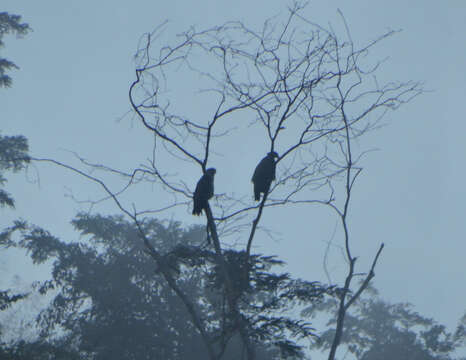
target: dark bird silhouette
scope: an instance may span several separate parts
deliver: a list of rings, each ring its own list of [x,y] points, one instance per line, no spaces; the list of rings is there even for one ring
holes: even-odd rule
[[[216,168],[208,168],[205,173],[200,179],[197,184],[194,194],[193,199],[193,208],[192,215],[200,215],[203,209],[207,207],[208,200],[212,198],[214,193],[214,176],[216,172]]]
[[[263,158],[257,166],[252,177],[252,181],[254,185],[254,196],[256,201],[260,201],[260,194],[263,193],[264,195],[268,193],[271,184],[274,179],[275,181],[275,175],[276,165],[275,158],[278,158],[278,154],[273,151],[268,153],[266,157]]]

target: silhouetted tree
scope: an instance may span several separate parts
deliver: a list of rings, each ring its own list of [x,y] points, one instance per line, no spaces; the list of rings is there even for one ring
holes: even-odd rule
[[[394,110],[422,92],[418,83],[412,81],[380,83],[375,78],[381,62],[371,61],[367,56],[376,45],[395,33],[390,31],[375,38],[366,45],[356,47],[343,17],[342,22],[347,33],[339,37],[331,27],[327,29],[305,18],[303,6],[295,2],[284,20],[267,20],[259,31],[240,22],[230,22],[205,30],[191,28],[167,44],[164,39],[164,24],[142,38],[136,57],[135,79],[129,89],[130,104],[134,113],[145,129],[153,135],[154,143],[149,162],[128,172],[110,168],[81,159],[84,170],[48,159],[37,159],[61,165],[101,185],[106,194],[133,223],[137,230],[137,240],[142,242],[168,285],[183,304],[190,317],[193,329],[201,339],[210,360],[223,357],[223,347],[215,347],[218,334],[229,334],[221,340],[240,339],[249,360],[256,359],[256,350],[263,340],[259,325],[263,321],[268,336],[278,333],[286,339],[281,349],[293,349],[293,336],[302,332],[290,330],[295,324],[269,318],[267,307],[257,306],[258,318],[252,317],[240,299],[248,298],[254,277],[256,255],[250,252],[264,211],[271,207],[318,204],[330,207],[340,222],[343,235],[341,240],[348,266],[345,279],[338,291],[339,306],[333,339],[328,358],[334,360],[342,337],[346,313],[371,281],[383,244],[376,253],[362,283],[354,286],[357,257],[351,252],[351,231],[348,220],[353,187],[362,170],[360,160],[365,151],[357,152],[353,144],[355,140],[375,128],[388,110]],[[207,232],[211,241],[217,287],[223,291],[225,301],[218,303],[228,320],[220,323],[219,331],[212,335],[210,325],[193,297],[179,285],[177,272],[153,239],[146,225],[145,215],[151,212],[163,213],[176,206],[190,206],[194,191],[187,184],[195,182],[186,175],[196,167],[204,172],[208,165],[232,151],[221,138],[227,136],[239,143],[253,130],[255,142],[263,142],[263,148],[274,149],[280,154],[276,180],[258,205],[246,203],[241,196],[224,194],[214,197],[213,208],[206,204]],[[152,210],[140,208],[134,198],[128,204],[122,195],[126,189],[144,181],[155,183],[171,195],[167,203],[161,199]],[[126,179],[122,189],[112,190],[97,174],[103,170]],[[203,116],[188,116],[186,96],[207,106]],[[187,86],[177,87],[178,92],[170,91],[169,84],[180,84],[180,76],[187,85],[191,77],[197,88],[187,95]],[[190,261],[213,261],[207,253],[188,252]],[[229,247],[232,233],[240,241]],[[265,298],[273,300],[274,288],[266,288],[270,295]],[[288,291],[293,290],[293,283],[286,282]],[[247,179],[250,175],[240,174],[237,179]],[[289,326],[288,332],[282,329],[283,325]]]
[[[74,226],[89,240],[78,242],[62,242],[43,229],[18,223],[11,231],[21,232],[21,236],[15,244],[28,250],[34,262],[40,263],[53,258],[52,279],[40,285],[39,290],[44,293],[54,288],[56,294],[50,305],[38,318],[42,341],[47,340],[52,346],[57,334],[63,334],[60,340],[64,346],[89,359],[204,359],[209,355],[181,299],[163,279],[162,272],[146,254],[147,248],[138,240],[139,228],[119,217],[107,217],[82,214],[73,221]],[[302,346],[293,340],[313,336],[313,330],[309,324],[293,317],[293,308],[299,304],[305,306],[322,301],[326,294],[332,294],[334,290],[317,283],[291,279],[288,274],[271,272],[272,268],[283,264],[275,258],[255,255],[251,258],[251,266],[248,279],[243,278],[244,253],[230,251],[225,254],[228,271],[236,289],[235,304],[245,316],[257,359],[302,358]],[[191,304],[202,322],[216,358],[236,360],[241,352],[241,342],[237,334],[238,320],[227,311],[227,293],[215,252],[199,247],[206,235],[204,228],[198,226],[183,230],[178,223],[170,223],[166,226],[154,219],[148,220],[142,225],[144,233],[150,234],[149,242],[156,248],[163,260],[162,265],[171,275],[179,290],[191,299]]]
[[[6,171],[18,172],[24,168],[29,161],[27,139],[23,136],[5,136],[0,134],[0,186],[3,187],[7,181],[5,174]],[[0,48],[4,47],[3,37],[8,34],[15,34],[18,36],[25,35],[30,29],[28,24],[20,23],[21,17],[17,15],[8,14],[7,12],[0,12]],[[4,58],[0,57],[0,87],[10,87],[12,83],[11,77],[5,73],[6,71],[14,68],[18,68],[14,63]],[[0,290],[0,311],[4,310],[16,302],[26,297],[26,294],[14,294],[9,290]],[[0,207],[1,208],[6,206],[12,208],[14,207],[14,199],[12,195],[0,187]],[[0,248],[7,244],[9,233],[0,228]],[[0,335],[2,329],[0,325]]]
[[[341,342],[356,359],[365,360],[384,360],[388,359],[407,360],[447,360],[460,359],[454,355],[455,350],[465,344],[466,336],[464,331],[466,315],[460,321],[455,333],[448,332],[445,326],[439,324],[431,318],[425,317],[414,311],[412,305],[408,303],[400,303],[392,304],[380,298],[372,287],[366,294],[371,294],[355,301],[351,311],[347,313]],[[328,325],[329,329],[321,333],[319,341],[315,343],[314,348],[325,349],[330,349],[334,336],[335,317],[331,316]],[[321,310],[335,314],[338,310],[338,303],[333,299],[327,299],[326,301],[304,311],[305,316],[317,315]]]
[[[7,13],[8,12],[0,12],[0,48],[4,47],[3,37],[8,34],[16,34],[18,37],[27,34],[31,29],[27,23],[21,23],[21,16]],[[12,80],[10,76],[6,74],[7,70],[18,69],[18,66],[14,63],[6,58],[0,57],[0,87],[10,87],[12,83]]]
[[[30,343],[23,341],[19,341],[12,346],[7,347],[3,346],[0,349],[0,360],[86,360],[77,353],[71,350],[64,344],[59,341],[52,344],[47,342],[39,341]]]
[[[23,169],[29,161],[27,139],[23,136],[2,136],[0,133],[0,186],[3,186],[7,181],[4,175],[4,171],[10,171],[17,172]],[[0,207],[8,206],[10,207],[14,207],[14,198],[6,191],[0,188]]]

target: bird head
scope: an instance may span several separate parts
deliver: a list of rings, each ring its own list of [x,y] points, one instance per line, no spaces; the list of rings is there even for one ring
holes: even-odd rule
[[[280,156],[274,151],[272,151],[268,153],[268,156],[273,158],[277,158]]]
[[[213,177],[216,173],[216,169],[214,168],[208,168],[206,171],[206,175],[211,176]]]

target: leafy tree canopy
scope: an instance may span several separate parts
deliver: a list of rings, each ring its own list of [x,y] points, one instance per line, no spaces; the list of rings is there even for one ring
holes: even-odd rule
[[[67,349],[60,341],[53,344],[41,341],[37,341],[32,343],[28,343],[20,340],[18,343],[11,347],[0,349],[0,360],[82,360],[78,353]]]
[[[16,172],[22,170],[29,161],[27,139],[23,136],[2,136],[0,133],[0,207],[14,207],[14,199],[8,192],[1,188],[5,184],[7,180],[4,175],[4,171],[11,171]],[[25,35],[30,29],[28,24],[21,23],[21,17],[17,15],[11,15],[6,12],[0,12],[0,50],[4,45],[3,36],[7,34]],[[6,73],[7,69],[18,68],[14,63],[0,56],[0,87],[10,87],[12,80]],[[13,294],[8,290],[0,290],[0,311],[4,310],[14,303],[26,297],[26,294]],[[5,232],[0,235],[0,246],[7,237]]]
[[[107,216],[81,214],[72,223],[87,240],[78,242],[63,242],[43,229],[18,222],[4,233],[5,243],[27,249],[33,261],[39,264],[53,258],[52,279],[38,285],[38,290],[44,293],[55,288],[56,294],[50,306],[39,315],[38,322],[42,330],[41,337],[52,344],[58,333],[63,345],[80,353],[83,358],[96,359],[197,359],[205,359],[207,355],[199,333],[189,318],[185,305],[160,275],[160,270],[147,253],[136,226],[119,216]],[[236,300],[242,315],[248,319],[250,335],[257,346],[257,359],[273,359],[279,357],[300,358],[304,356],[299,339],[312,339],[315,330],[309,324],[290,315],[293,309],[322,301],[327,294],[333,295],[333,288],[310,282],[290,278],[289,274],[273,272],[272,268],[284,264],[272,256],[253,255],[248,279],[246,273],[243,252],[227,250],[224,255],[236,291]],[[215,253],[203,247],[206,242],[205,228],[197,226],[183,229],[179,223],[172,222],[165,224],[155,219],[147,219],[142,223],[144,234],[150,234],[150,242],[163,254],[164,264],[171,271],[178,286],[192,299],[205,324],[220,359],[235,359],[244,350],[235,329],[238,325],[228,309],[224,284]],[[11,233],[20,232],[19,240],[14,241]]]
[[[0,48],[4,47],[3,36],[9,34],[15,34],[18,36],[22,36],[27,34],[31,29],[27,23],[21,23],[21,16],[7,13],[8,12],[0,12]],[[10,87],[12,83],[12,80],[10,76],[6,74],[6,70],[17,69],[19,68],[16,64],[9,60],[0,56],[0,87]]]
[[[23,136],[20,135],[16,136],[2,136],[0,133],[0,186],[3,186],[7,181],[3,174],[6,171],[10,171],[17,172],[23,169],[26,164],[29,163],[28,148],[27,139]],[[11,194],[0,188],[0,207],[8,206],[10,207],[14,207],[14,200]]]
[[[412,305],[408,303],[402,303],[392,304],[381,299],[375,289],[371,288],[371,296],[360,298],[350,312],[346,315],[343,332],[342,343],[347,346],[347,350],[360,360],[384,360],[388,359],[407,360],[450,360],[457,359],[453,353],[464,344],[466,339],[465,327],[466,323],[466,314],[461,320],[455,332],[449,332],[444,325],[438,324],[434,319],[425,317],[414,311]],[[319,341],[313,347],[321,349],[328,349],[333,339],[333,330],[331,326],[336,322],[332,317],[328,323],[329,329],[323,332]],[[319,311],[334,312],[336,308],[336,299],[330,299],[311,309],[306,309],[303,314],[309,316],[315,316]]]

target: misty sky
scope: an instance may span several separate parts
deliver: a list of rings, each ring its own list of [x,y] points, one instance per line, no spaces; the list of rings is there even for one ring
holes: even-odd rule
[[[377,46],[374,56],[381,59],[389,57],[378,74],[382,80],[414,80],[423,82],[426,92],[395,112],[389,112],[383,123],[387,125],[361,139],[360,148],[379,150],[370,153],[363,161],[364,170],[355,189],[350,216],[354,255],[358,256],[358,271],[366,271],[381,241],[386,244],[376,271],[375,284],[384,297],[392,301],[413,303],[418,311],[452,327],[466,310],[464,203],[466,196],[463,185],[466,173],[466,121],[464,111],[466,88],[464,35],[466,31],[466,3],[462,0],[441,2],[420,0],[380,2],[358,0],[352,1],[316,1],[310,2],[305,11],[307,17],[324,26],[330,23],[337,29],[342,28],[336,9],[341,9],[350,27],[355,43],[362,44],[391,28],[402,31]],[[129,115],[128,88],[134,77],[134,55],[141,35],[169,19],[167,34],[177,34],[193,25],[198,29],[214,26],[229,20],[241,20],[250,26],[260,28],[264,20],[286,10],[286,1],[276,0],[197,1],[194,7],[190,1],[114,1],[44,2],[3,0],[1,10],[20,15],[35,30],[21,40],[6,36],[2,56],[14,61],[21,69],[11,73],[14,86],[10,89],[0,89],[0,129],[3,135],[23,134],[28,138],[32,156],[49,157],[76,164],[71,150],[92,161],[127,170],[137,166],[150,156],[151,144],[150,137],[137,120]],[[16,211],[1,210],[0,228],[7,226],[13,219],[21,217],[45,228],[64,239],[75,240],[80,236],[73,232],[69,223],[77,212],[90,210],[84,200],[100,198],[103,194],[98,187],[64,170],[42,164],[33,164],[26,173],[10,176],[7,188],[16,198]],[[327,208],[294,208],[291,217],[270,210],[262,221],[274,231],[273,239],[263,235],[258,239],[256,250],[268,254],[276,254],[289,263],[289,270],[299,277],[325,281],[322,260],[327,241],[331,240],[336,221]],[[244,173],[244,191],[251,191],[249,179],[256,163],[267,151],[267,144],[256,142],[254,146],[231,144],[231,157],[238,153],[239,167],[234,169],[224,164],[216,178],[216,191],[230,191],[232,174]],[[164,214],[164,218],[202,224],[204,219],[193,219],[188,209]],[[342,281],[343,260],[335,253],[329,265],[334,281]],[[18,259],[1,259],[2,269],[29,278],[35,276],[18,269]],[[134,194],[136,202],[157,198],[158,188],[149,186]],[[118,213],[111,203],[101,203],[91,210],[97,212]],[[194,185],[201,173],[193,171],[187,182]],[[185,82],[182,87],[195,88],[195,82]],[[341,245],[342,238],[337,234],[332,241]],[[220,170],[222,164],[212,164]]]

